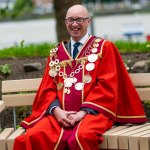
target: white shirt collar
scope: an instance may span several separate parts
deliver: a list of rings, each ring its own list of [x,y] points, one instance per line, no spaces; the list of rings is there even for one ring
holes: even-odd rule
[[[83,45],[84,45],[84,44],[88,38],[89,36],[88,32],[83,38],[78,41],[79,42]],[[73,46],[74,43],[76,43],[72,38],[71,36],[71,45]]]
[[[81,48],[89,37],[89,33],[87,33],[83,38],[78,41],[79,42],[81,43],[78,48],[80,52],[80,50]],[[73,48],[74,43],[76,43],[72,38],[72,36],[70,40],[71,42],[71,55],[73,55],[73,50],[74,46]]]

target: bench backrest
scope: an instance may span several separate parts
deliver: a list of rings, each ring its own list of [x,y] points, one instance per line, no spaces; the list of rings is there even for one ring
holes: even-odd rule
[[[25,106],[32,105],[36,92],[40,84],[41,80],[41,78],[37,78],[33,79],[28,79],[14,80],[10,80],[2,81],[2,99],[5,103],[5,107],[10,107],[21,106]]]
[[[40,84],[41,80],[41,78],[36,78],[34,79],[28,79],[16,80],[12,80],[2,81],[2,100],[4,101],[5,105],[5,107],[9,107],[24,106],[32,105],[34,98],[36,92]],[[142,101],[150,100],[150,73],[137,73],[133,74],[130,74],[131,79]]]

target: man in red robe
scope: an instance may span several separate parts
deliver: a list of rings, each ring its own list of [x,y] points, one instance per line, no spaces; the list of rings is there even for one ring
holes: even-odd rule
[[[32,114],[21,123],[21,126],[27,129],[25,134],[20,136],[15,139],[14,150],[72,150],[99,150],[99,145],[103,140],[102,135],[106,130],[110,129],[115,122],[120,123],[144,123],[146,120],[145,114],[139,97],[132,83],[124,66],[124,64],[118,51],[114,44],[106,40],[88,34],[88,27],[91,21],[87,9],[81,5],[74,5],[68,9],[65,20],[67,30],[71,37],[69,42],[63,42],[59,44],[51,50],[41,84],[37,92],[33,105]]]

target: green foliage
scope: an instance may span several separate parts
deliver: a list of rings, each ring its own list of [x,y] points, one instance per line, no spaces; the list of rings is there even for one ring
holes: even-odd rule
[[[0,71],[3,75],[7,75],[11,73],[11,69],[9,64],[5,64],[0,66]]]
[[[24,42],[26,41],[23,40],[20,42],[20,46],[23,47],[24,46]]]
[[[0,13],[2,16],[6,16],[6,11],[8,10],[4,9],[0,9]]]
[[[16,11],[20,11],[26,7],[28,7],[32,8],[32,0],[16,0],[16,1],[14,5],[14,10]]]
[[[128,41],[116,41],[115,44],[121,53],[122,52],[150,52],[150,43],[148,42],[142,42],[144,43],[138,42],[134,42],[130,41],[132,42]]]
[[[22,16],[29,13],[30,12],[31,12],[33,7],[32,0],[16,0],[16,3],[15,1],[13,12],[11,17],[14,18],[18,16]]]
[[[33,57],[47,57],[49,54],[50,49],[52,49],[53,48],[55,44],[53,43],[45,43],[35,44],[31,44],[25,45],[25,42],[23,41],[21,41],[20,45],[8,48],[3,48],[5,49],[0,50],[0,58],[18,58]]]
[[[143,104],[145,111],[148,121],[150,121],[150,101],[145,101]]]
[[[0,19],[4,20],[17,18],[22,17],[28,16],[32,13],[33,7],[33,5],[32,0],[16,0],[14,4],[14,6],[12,10],[8,8],[8,6],[5,7],[7,8],[0,8]]]
[[[31,114],[31,106],[24,106],[20,107],[17,107],[16,110],[16,115],[19,120],[18,121],[20,122],[25,118]]]
[[[54,47],[55,43],[45,43],[31,44],[25,45],[25,41],[23,39],[20,43],[20,45],[8,48],[3,48],[5,49],[0,50],[0,58],[17,58],[34,57],[47,57],[49,54],[50,49],[52,49]],[[150,52],[150,43],[146,42],[142,43],[138,43],[125,41],[116,41],[114,43],[121,53],[130,52]]]

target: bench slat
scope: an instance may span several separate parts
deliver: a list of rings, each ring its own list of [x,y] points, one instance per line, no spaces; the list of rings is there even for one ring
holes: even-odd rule
[[[102,144],[100,144],[100,149],[107,149],[108,147],[108,135],[117,131],[119,131],[128,127],[129,126],[115,126],[117,127],[113,126],[112,128],[107,131],[102,135],[104,140]]]
[[[0,149],[3,150],[7,150],[7,148],[6,141],[9,136],[14,132],[14,128],[5,128],[0,134]]]
[[[6,107],[10,107],[23,106],[31,106],[33,103],[35,95],[35,93],[29,93],[25,94],[20,94],[6,95],[2,95],[2,97]]]
[[[21,91],[37,91],[38,88],[40,84],[41,80],[41,78],[37,78],[35,79],[30,79],[14,80],[7,80],[2,82],[2,93],[16,92]],[[22,85],[24,86],[19,86]]]
[[[139,133],[144,132],[148,130],[150,130],[150,123],[147,123],[145,127],[143,124],[143,126],[135,130],[130,131],[123,134],[118,135],[118,138],[119,148],[124,149],[130,149],[129,146],[129,137],[132,135]],[[137,146],[138,145],[134,146],[137,147]]]
[[[147,125],[148,124],[144,124],[142,125],[136,125],[130,126],[127,128],[125,128],[116,132],[112,133],[111,132],[108,136],[108,145],[110,149],[112,149],[116,148],[117,149],[119,147],[119,149],[128,149],[128,143],[123,143],[123,145],[122,147],[122,143],[119,144],[121,145],[119,145],[118,136],[127,132],[128,132],[138,129]],[[127,145],[125,146],[124,147],[125,144]]]
[[[135,86],[150,86],[150,73],[132,73],[128,74],[130,75],[132,81]]]
[[[150,150],[150,134],[146,134],[146,135],[141,136],[139,140],[140,148],[140,150]]]
[[[2,97],[3,101],[0,101],[0,113],[4,108],[5,106],[6,104],[6,107],[24,106],[32,105],[33,104],[34,96],[35,98],[35,93],[27,93],[25,94],[14,94],[2,95]],[[149,100],[150,100],[150,99],[148,99],[150,96],[150,88],[140,88],[137,90],[142,101]],[[5,103],[5,104],[4,106],[4,101]]]
[[[4,110],[5,106],[5,105],[4,101],[0,101],[0,112],[2,112]]]
[[[128,132],[123,134],[123,136],[130,136],[137,133],[147,130],[149,130],[150,128],[150,124],[147,124],[147,125],[135,130]]]
[[[150,134],[150,130],[147,130],[142,132],[129,136],[129,149],[132,150],[139,150],[139,140],[140,136],[147,134]],[[145,150],[144,148],[143,150]]]
[[[18,136],[23,134],[24,132],[25,134],[25,129],[24,129],[21,127],[19,127],[9,138],[8,136],[7,142],[8,150],[13,150],[14,141],[17,136],[18,138]]]
[[[137,91],[142,101],[150,100],[150,88],[136,88]]]

